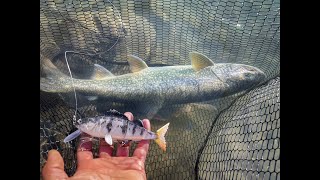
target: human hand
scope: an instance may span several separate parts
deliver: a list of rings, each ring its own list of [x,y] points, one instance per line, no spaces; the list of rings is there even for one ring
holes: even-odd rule
[[[43,169],[42,173],[44,180],[61,179],[79,180],[98,179],[96,180],[102,179],[106,180],[113,179],[122,179],[135,180],[146,179],[145,166],[145,161],[149,147],[149,140],[143,140],[138,143],[132,157],[128,157],[129,155],[129,150],[130,146],[124,147],[117,146],[116,156],[112,158],[112,154],[114,147],[109,145],[102,138],[100,141],[99,154],[99,158],[93,158],[92,147],[92,141],[87,141],[80,144],[77,150],[77,160],[78,164],[77,169],[75,173],[72,177],[68,177],[64,170],[64,164],[63,159],[58,151],[54,150],[50,150],[48,154],[48,158],[46,163]],[[143,119],[143,124],[146,129],[151,130],[151,126],[149,120]],[[125,115],[132,121],[133,117],[132,113],[126,111]],[[88,136],[84,134],[83,137]]]

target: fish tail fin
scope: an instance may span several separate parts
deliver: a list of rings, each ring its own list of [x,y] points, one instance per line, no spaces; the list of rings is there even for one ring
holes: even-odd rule
[[[65,86],[67,86],[70,80],[70,77],[61,72],[51,61],[50,59],[46,58],[45,58],[40,61],[41,67],[42,68],[41,70],[45,75],[45,76],[40,78],[40,90],[47,92],[64,92],[66,88]]]
[[[68,76],[63,73],[52,63],[50,59],[46,58],[42,58],[44,59],[40,60],[40,64],[42,69],[41,69],[46,75],[47,76],[52,76],[63,77],[67,78]]]
[[[156,135],[157,133],[157,139],[156,137],[155,141],[160,147],[163,151],[166,151],[166,142],[165,137],[164,137],[168,129],[170,123],[168,123],[162,127],[161,128],[157,130]]]

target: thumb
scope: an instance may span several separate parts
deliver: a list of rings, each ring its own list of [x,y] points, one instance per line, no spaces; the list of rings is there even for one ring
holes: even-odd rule
[[[50,150],[48,154],[48,158],[46,163],[44,167],[43,168],[42,173],[44,180],[59,179],[67,179],[68,177],[68,176],[64,171],[64,164],[63,159],[58,151],[54,150]]]

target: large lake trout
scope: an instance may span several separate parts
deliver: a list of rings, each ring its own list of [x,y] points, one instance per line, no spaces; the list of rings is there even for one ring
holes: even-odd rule
[[[90,79],[73,79],[73,84],[70,77],[63,73],[48,59],[42,60],[42,69],[47,76],[40,79],[40,89],[43,91],[57,93],[73,93],[73,86],[76,91],[84,94],[89,97],[100,97],[111,102],[127,102],[139,104],[142,109],[147,109],[146,118],[152,117],[158,110],[166,105],[171,104],[191,103],[212,100],[234,94],[253,87],[262,82],[265,78],[265,74],[258,68],[243,64],[225,63],[215,63],[206,56],[196,52],[191,52],[189,55],[191,61],[191,65],[184,65],[157,67],[148,67],[146,63],[138,57],[132,55],[128,56],[128,61],[132,73],[116,76],[102,66],[95,64],[95,69]]]

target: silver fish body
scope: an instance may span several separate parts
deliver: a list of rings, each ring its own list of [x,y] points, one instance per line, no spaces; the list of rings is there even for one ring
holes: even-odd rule
[[[78,92],[91,96],[97,96],[105,99],[103,101],[126,103],[132,103],[141,108],[144,113],[144,117],[151,119],[156,112],[163,107],[169,104],[174,104],[191,103],[212,100],[231,95],[251,88],[264,81],[266,75],[258,68],[243,64],[223,63],[215,63],[207,57],[199,53],[194,52],[190,53],[191,65],[156,67],[148,67],[144,61],[137,57],[130,55],[128,60],[132,73],[115,76],[108,70],[100,66],[96,65],[96,69],[91,79],[72,79],[65,75],[54,66],[51,61],[47,59],[43,61],[43,70],[46,74],[46,78],[40,78],[40,88],[42,91],[59,93],[68,93],[73,92],[73,87]]]
[[[120,116],[108,115],[110,116],[99,116],[81,119],[79,119],[76,125],[79,130],[88,134],[94,137],[103,138],[107,135],[110,135],[114,141],[120,141],[127,140],[138,141],[146,139],[156,139],[157,135],[153,132],[149,131],[142,126],[141,122],[139,123],[140,120],[130,121],[127,119]]]

